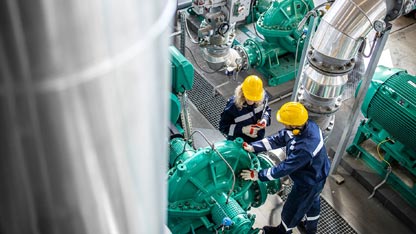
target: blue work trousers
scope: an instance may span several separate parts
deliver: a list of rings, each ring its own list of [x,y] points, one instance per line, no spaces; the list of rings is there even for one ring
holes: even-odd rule
[[[305,225],[307,233],[311,233],[312,234],[317,232],[317,228],[320,211],[320,194],[325,184],[325,180],[324,180],[313,186],[301,186],[294,184],[290,193],[283,207],[281,216],[282,218],[282,223],[279,228],[283,228],[287,231],[284,233],[292,233],[292,229],[296,227],[306,216],[306,220]]]

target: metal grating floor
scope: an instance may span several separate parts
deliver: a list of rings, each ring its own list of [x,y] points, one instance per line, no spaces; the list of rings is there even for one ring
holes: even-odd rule
[[[195,71],[194,80],[194,84],[191,90],[188,92],[189,98],[192,102],[197,108],[213,126],[215,129],[219,129],[219,124],[220,116],[226,104],[227,100],[223,96],[219,95],[214,95],[214,91],[212,85],[207,82],[202,76]]]
[[[203,78],[199,73],[195,71],[193,88],[188,93],[189,97],[192,102],[206,119],[212,124],[214,128],[218,129],[220,116],[221,113],[226,104],[226,99],[220,95],[214,95],[214,91],[212,85]],[[318,233],[323,234],[331,234],[335,233],[350,234],[355,234],[357,233],[321,196],[321,216],[318,225]],[[281,199],[286,200],[285,194]],[[290,186],[286,189],[290,190]]]
[[[320,218],[318,224],[318,234],[332,234],[336,233],[349,234],[357,234],[357,232],[334,210],[321,195],[321,209]],[[280,196],[284,202],[287,198],[287,194],[290,192],[291,186],[291,182],[287,187],[284,195]]]

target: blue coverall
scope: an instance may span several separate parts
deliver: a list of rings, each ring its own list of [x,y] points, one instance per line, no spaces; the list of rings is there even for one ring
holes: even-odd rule
[[[308,120],[303,130],[298,135],[294,135],[291,130],[285,129],[279,131],[277,135],[270,136],[262,140],[251,143],[256,153],[259,152],[280,148],[285,146],[287,158],[279,164],[271,168],[260,170],[258,176],[260,181],[267,181],[276,179],[284,176],[289,175],[293,182],[292,189],[283,207],[281,217],[283,222],[277,227],[280,231],[275,233],[292,233],[292,229],[298,225],[306,215],[306,227],[307,233],[316,233],[320,209],[320,194],[323,188],[329,172],[330,163],[324,143],[322,133],[318,126],[315,122]]]
[[[233,95],[227,102],[226,106],[221,114],[219,125],[219,129],[222,133],[226,135],[228,140],[233,140],[240,136],[244,141],[249,143],[255,141],[259,140],[264,138],[265,134],[265,129],[260,129],[257,133],[257,138],[252,138],[246,135],[242,132],[242,128],[248,125],[255,124],[262,119],[262,115],[265,103],[262,104],[257,107],[254,105],[247,105],[246,102],[240,111],[235,104],[235,98]],[[263,118],[267,120],[267,126],[271,125],[270,124],[271,117],[271,110],[269,106],[266,107]]]

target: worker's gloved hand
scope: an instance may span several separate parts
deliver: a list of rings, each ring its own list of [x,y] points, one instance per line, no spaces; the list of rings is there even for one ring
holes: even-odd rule
[[[257,126],[261,129],[262,129],[266,128],[267,122],[267,120],[265,119],[261,119],[261,121],[260,119],[256,125]]]
[[[254,152],[254,147],[246,142],[244,142],[243,145],[244,150],[246,150],[248,152]]]
[[[254,181],[258,180],[258,172],[255,170],[242,170],[242,173],[241,171],[240,175],[242,178],[242,179],[246,180],[250,180]]]
[[[255,125],[246,125],[248,126],[244,126],[242,129],[243,134],[244,134],[252,138],[256,138],[257,136],[257,131],[260,129]]]

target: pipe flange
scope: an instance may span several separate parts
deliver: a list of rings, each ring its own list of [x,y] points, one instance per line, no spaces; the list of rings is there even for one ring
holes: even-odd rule
[[[239,45],[236,45],[234,48],[237,52],[239,55],[241,59],[241,63],[239,64],[240,68],[240,70],[247,70],[249,69],[248,56],[247,52],[244,50],[243,46]]]
[[[252,205],[254,207],[258,207],[262,205],[262,202],[260,188],[258,182],[253,182],[252,186],[251,187],[251,188],[253,192],[254,197]]]
[[[345,74],[351,72],[355,65],[355,60],[354,58],[341,64],[328,63],[316,57],[312,50],[311,49],[308,53],[307,57],[309,64],[318,70],[322,73],[326,75],[333,76],[334,74],[339,75]]]
[[[254,57],[254,60],[249,63],[253,66],[263,66],[264,62],[264,57],[263,55],[265,54],[264,50],[261,45],[256,42],[256,41],[252,39],[249,39],[244,42],[244,47],[247,47],[251,52],[249,53],[253,55],[251,56]],[[249,60],[250,62],[250,57]],[[247,51],[246,52],[247,54]]]

